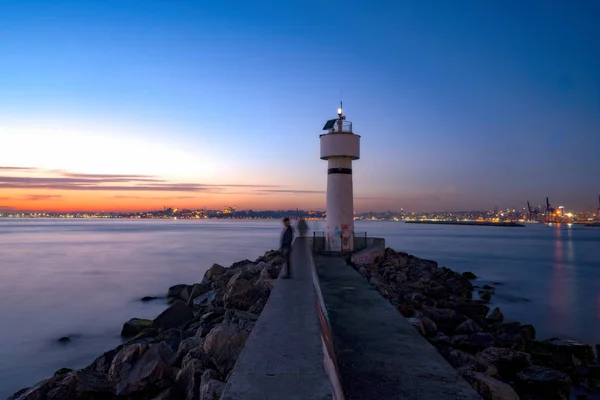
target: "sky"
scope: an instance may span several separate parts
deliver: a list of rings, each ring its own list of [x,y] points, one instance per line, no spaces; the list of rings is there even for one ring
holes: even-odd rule
[[[553,206],[582,211],[596,210],[600,186],[600,3],[596,1],[352,1],[244,1],[138,0],[68,1],[0,0],[0,210],[149,210],[163,207],[265,209],[326,208],[327,162],[319,159],[319,135],[325,121],[334,117],[341,98],[346,116],[361,139],[361,159],[352,163],[356,211],[383,210],[442,211],[524,207],[527,200],[541,205],[548,195]]]

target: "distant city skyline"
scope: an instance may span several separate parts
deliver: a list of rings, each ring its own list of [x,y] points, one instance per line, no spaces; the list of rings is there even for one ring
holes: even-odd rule
[[[600,134],[600,2],[503,2],[455,1],[376,3],[345,1],[295,3],[259,0],[254,2],[132,1],[125,2],[77,1],[28,2],[9,0],[0,5],[0,23],[3,28],[0,65],[0,210],[89,211],[144,211],[170,206],[189,208],[236,206],[240,209],[325,209],[326,162],[319,159],[319,134],[325,120],[334,118],[341,96],[346,114],[361,138],[361,159],[353,164],[355,205],[357,212],[390,210],[443,211],[523,208],[527,201],[541,206],[548,196],[553,206],[588,212],[596,211],[600,191],[598,145]]]

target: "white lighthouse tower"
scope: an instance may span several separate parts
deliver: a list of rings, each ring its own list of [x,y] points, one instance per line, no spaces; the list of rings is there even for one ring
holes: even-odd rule
[[[320,158],[328,161],[327,200],[326,219],[326,248],[331,251],[353,251],[354,242],[354,215],[352,169],[352,161],[360,159],[360,136],[352,133],[352,123],[345,119],[341,102],[338,111],[338,118],[327,121],[323,129],[329,132],[320,136]]]

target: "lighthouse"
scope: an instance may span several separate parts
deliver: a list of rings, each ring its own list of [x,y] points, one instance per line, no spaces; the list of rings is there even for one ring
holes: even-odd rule
[[[338,117],[327,121],[323,128],[327,133],[320,135],[320,159],[328,161],[327,180],[326,228],[326,244],[327,250],[345,252],[353,250],[354,242],[354,215],[352,169],[352,161],[360,159],[360,136],[353,133],[351,124],[343,114],[341,102],[337,113]]]

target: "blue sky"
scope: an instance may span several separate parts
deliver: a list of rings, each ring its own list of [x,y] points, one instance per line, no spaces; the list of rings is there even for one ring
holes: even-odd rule
[[[5,1],[0,4],[0,166],[58,169],[84,173],[147,174],[172,180],[208,184],[273,185],[282,191],[254,197],[247,191],[230,192],[228,197],[203,194],[198,204],[299,207],[325,208],[326,163],[320,160],[318,135],[325,120],[334,117],[342,90],[345,112],[362,138],[362,158],[353,165],[357,209],[458,210],[524,206],[526,199],[540,205],[548,195],[554,204],[584,210],[595,208],[600,185],[600,23],[600,3],[593,1],[530,1],[526,2],[436,1],[369,2],[269,1]],[[141,142],[155,150],[140,154]],[[0,186],[4,199],[15,197]]]

